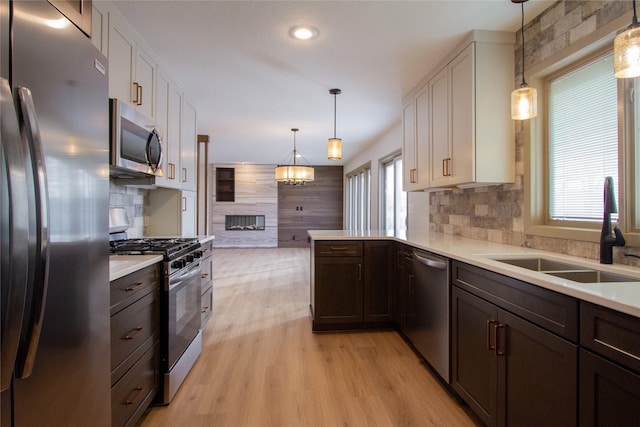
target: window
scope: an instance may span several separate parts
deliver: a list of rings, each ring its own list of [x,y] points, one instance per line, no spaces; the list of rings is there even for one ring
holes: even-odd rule
[[[356,230],[368,230],[370,227],[370,180],[371,174],[369,162],[346,175],[346,215],[347,219],[346,223],[347,229]]]
[[[610,51],[589,61],[561,71],[547,80],[548,95],[547,162],[548,177],[547,190],[547,219],[550,224],[561,222],[570,223],[584,222],[578,226],[585,226],[587,222],[601,222],[603,210],[603,185],[605,177],[610,176],[614,178],[614,187],[618,192],[618,83],[613,74],[613,56]]]
[[[407,193],[402,190],[402,158],[400,152],[382,161],[381,168],[381,187],[383,191],[381,200],[380,229],[389,230],[399,231],[406,230],[407,208]]]

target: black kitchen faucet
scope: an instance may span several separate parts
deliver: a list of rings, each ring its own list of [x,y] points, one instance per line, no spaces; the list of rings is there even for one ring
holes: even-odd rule
[[[613,181],[612,177],[606,177],[604,185],[604,209],[603,222],[600,243],[600,263],[607,264],[613,264],[613,246],[625,246],[625,240],[617,224],[613,230],[615,237],[611,234],[611,213],[616,213],[618,212],[613,189]]]

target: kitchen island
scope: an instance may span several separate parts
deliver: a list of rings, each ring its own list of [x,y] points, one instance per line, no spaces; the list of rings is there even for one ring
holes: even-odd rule
[[[399,234],[383,231],[309,231],[311,242],[310,308],[313,332],[352,329],[377,329],[379,325],[366,321],[366,307],[392,307],[392,324],[449,390],[465,402],[485,425],[635,425],[640,415],[640,296],[640,271],[637,267],[604,265],[590,260],[542,251],[442,234],[414,231]],[[444,257],[447,273],[438,285],[448,294],[447,300],[430,304],[449,308],[440,321],[430,323],[431,310],[425,310],[425,296],[416,291],[422,286],[416,267],[419,258],[416,249]],[[394,255],[385,269],[380,255],[368,256],[365,248],[392,246]],[[443,355],[445,368],[437,370],[433,354]],[[435,341],[433,332],[444,325],[438,333],[450,338]],[[430,346],[428,353],[419,349],[418,340]],[[372,267],[378,274],[366,275]],[[385,272],[391,269],[391,280]]]

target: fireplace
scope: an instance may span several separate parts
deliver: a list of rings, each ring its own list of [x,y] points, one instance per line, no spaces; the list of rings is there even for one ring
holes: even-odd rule
[[[240,230],[265,230],[265,215],[225,215],[225,230],[239,231]]]

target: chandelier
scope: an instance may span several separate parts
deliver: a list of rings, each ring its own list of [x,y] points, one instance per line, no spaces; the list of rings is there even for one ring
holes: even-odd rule
[[[314,181],[314,170],[312,166],[297,165],[297,157],[300,157],[306,161],[302,155],[297,152],[296,143],[296,132],[300,129],[294,128],[291,129],[294,136],[294,147],[292,151],[285,161],[286,165],[278,165],[275,169],[275,180],[288,185],[304,185],[306,182]]]

